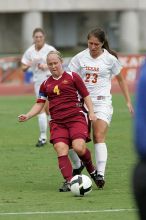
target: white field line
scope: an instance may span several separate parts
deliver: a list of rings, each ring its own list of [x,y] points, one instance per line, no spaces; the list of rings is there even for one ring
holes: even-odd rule
[[[39,215],[37,214],[46,215],[50,215],[54,214],[52,215],[61,214],[76,214],[91,213],[101,213],[116,212],[133,212],[137,210],[135,209],[106,209],[104,210],[88,210],[82,211],[84,210],[79,211],[81,210],[75,211],[46,211],[42,212],[44,211],[40,212],[42,211],[30,212],[9,212],[11,213],[4,212],[2,213],[1,211],[0,216],[9,215]]]

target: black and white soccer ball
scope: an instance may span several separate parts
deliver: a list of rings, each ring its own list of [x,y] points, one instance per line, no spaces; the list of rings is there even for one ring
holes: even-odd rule
[[[92,182],[90,178],[86,175],[82,174],[83,175],[76,175],[72,178],[70,182],[71,192],[76,196],[84,196],[88,194],[92,191]]]

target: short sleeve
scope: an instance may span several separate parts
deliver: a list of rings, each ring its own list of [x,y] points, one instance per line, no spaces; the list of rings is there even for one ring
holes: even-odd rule
[[[46,86],[45,87],[46,81],[45,81],[41,84],[39,92],[39,94],[37,99],[37,103],[41,103],[39,102],[44,103],[45,103],[47,99]]]
[[[27,50],[23,55],[21,61],[23,64],[28,65],[29,64],[31,60],[29,51]]]
[[[80,69],[80,64],[77,56],[74,56],[71,60],[68,66],[68,70],[74,72],[78,73]]]
[[[89,95],[89,93],[82,79],[77,73],[73,72],[72,75],[73,73],[73,78],[75,86],[81,97],[84,98]]]
[[[113,57],[112,71],[113,76],[114,75],[118,75],[121,71],[123,67],[122,66],[122,65],[119,60],[115,57]]]

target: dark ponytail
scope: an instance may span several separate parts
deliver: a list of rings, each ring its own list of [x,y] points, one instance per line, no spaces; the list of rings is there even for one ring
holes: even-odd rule
[[[88,41],[92,35],[93,36],[97,38],[101,43],[103,43],[102,49],[103,48],[104,48],[111,54],[117,58],[118,58],[117,53],[113,50],[110,49],[109,44],[105,33],[101,28],[97,28],[92,30],[88,33],[87,37]]]
[[[106,38],[103,45],[103,49],[104,47],[107,51],[118,59],[117,53],[113,50],[110,49],[109,44]]]

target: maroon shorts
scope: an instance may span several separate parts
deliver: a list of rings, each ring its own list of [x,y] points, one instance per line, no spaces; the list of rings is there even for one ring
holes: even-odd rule
[[[66,144],[70,146],[72,145],[72,141],[76,139],[84,139],[86,143],[87,142],[90,141],[89,128],[86,119],[84,115],[79,115],[67,119],[62,122],[50,121],[50,142],[54,144],[60,142],[66,143]]]

